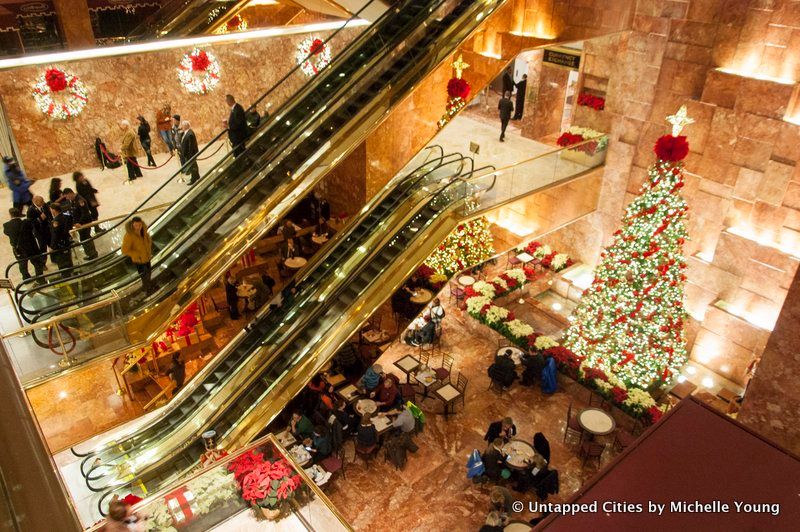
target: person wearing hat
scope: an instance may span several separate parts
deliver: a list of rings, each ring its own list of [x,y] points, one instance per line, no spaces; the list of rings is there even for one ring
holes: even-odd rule
[[[123,120],[118,124],[123,134],[121,143],[120,154],[124,157],[128,174],[128,182],[131,182],[137,178],[142,177],[142,173],[137,161],[136,136],[127,120]]]
[[[32,202],[32,195],[29,190],[31,183],[19,166],[16,160],[10,157],[3,157],[4,166],[4,170],[8,186],[12,192],[13,207],[21,210],[23,206],[29,206]]]
[[[377,364],[375,364],[368,368],[359,382],[359,387],[368,392],[375,390],[378,386],[382,379],[383,374],[383,370],[381,366]]]

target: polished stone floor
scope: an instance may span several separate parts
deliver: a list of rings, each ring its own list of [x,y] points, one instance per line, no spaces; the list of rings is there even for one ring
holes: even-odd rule
[[[326,492],[354,529],[360,531],[393,529],[415,531],[477,530],[482,525],[490,506],[489,495],[490,486],[477,486],[467,479],[465,466],[468,454],[474,449],[485,450],[486,445],[482,438],[489,423],[507,416],[512,417],[519,431],[518,437],[530,441],[535,432],[543,432],[551,444],[552,465],[560,474],[560,493],[548,500],[555,502],[566,500],[598,469],[598,464],[590,462],[584,468],[573,441],[562,442],[567,411],[571,402],[574,409],[586,406],[589,391],[578,385],[565,380],[557,393],[545,396],[538,387],[524,387],[517,383],[507,392],[500,394],[488,390],[489,380],[486,372],[497,350],[499,335],[484,327],[476,334],[464,322],[473,319],[447,302],[446,313],[441,350],[454,356],[454,373],[462,372],[469,380],[464,407],[446,421],[441,414],[442,405],[432,397],[420,403],[427,416],[426,429],[416,440],[421,449],[415,454],[410,454],[405,469],[398,471],[380,455],[367,464],[360,458],[346,466],[345,477],[334,478]],[[417,349],[395,342],[378,360],[384,369],[403,376],[392,362]],[[608,444],[600,465],[608,463],[613,457],[610,436],[598,440]],[[511,518],[529,519],[537,515],[524,512]],[[511,492],[526,503],[532,496]],[[433,367],[440,364],[439,354],[431,358]],[[383,327],[391,327],[390,319],[386,315]],[[629,423],[628,418],[620,418],[618,424]]]

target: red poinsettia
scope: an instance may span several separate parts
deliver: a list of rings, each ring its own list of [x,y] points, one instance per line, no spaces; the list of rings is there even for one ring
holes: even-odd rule
[[[66,76],[64,72],[55,68],[50,68],[45,73],[45,81],[51,92],[58,92],[66,89],[67,85]]]
[[[651,406],[646,412],[647,418],[649,418],[650,423],[653,424],[657,423],[661,418],[663,414],[662,410],[656,406]]]
[[[579,367],[584,357],[580,357],[569,349],[563,346],[556,346],[545,350],[542,354],[546,357],[551,355],[559,365],[565,365],[576,370]]]
[[[538,333],[534,332],[526,338],[527,343],[529,349],[535,349],[535,344],[536,340],[540,335],[541,337],[541,333]]]
[[[469,83],[465,80],[461,78],[453,78],[448,81],[447,87],[447,91],[448,95],[451,99],[459,97],[465,99],[469,96],[471,89]]]
[[[613,386],[611,390],[611,394],[613,399],[616,403],[620,404],[626,400],[628,396],[628,393],[626,389],[617,386]]]
[[[597,368],[587,367],[584,371],[585,380],[590,381],[595,379],[599,379],[606,382],[608,381],[608,377],[605,372]]]
[[[241,483],[244,477],[254,469],[258,465],[264,462],[264,455],[255,451],[250,451],[243,454],[230,462],[228,466],[228,471],[233,472],[236,481]]]
[[[464,289],[465,299],[469,299],[469,298],[477,296],[478,294],[474,289],[472,286],[469,286]]]
[[[242,22],[242,18],[238,15],[234,15],[226,24],[227,29],[231,31],[236,30]]]
[[[195,54],[190,56],[191,61],[192,65],[192,70],[198,72],[203,72],[207,70],[211,62],[206,52],[202,50]]]
[[[309,52],[311,56],[321,53],[324,47],[324,43],[320,38],[315,38],[312,42],[309,48]]]
[[[681,136],[664,135],[657,140],[654,149],[655,153],[660,160],[671,161],[679,161],[684,159],[689,153],[689,145],[686,136],[680,135]]]
[[[577,102],[579,106],[586,106],[598,111],[604,110],[605,99],[601,97],[597,96],[584,92],[578,96]]]
[[[575,134],[567,132],[564,132],[557,140],[557,145],[564,147],[579,143],[585,140],[583,136],[579,134]]]

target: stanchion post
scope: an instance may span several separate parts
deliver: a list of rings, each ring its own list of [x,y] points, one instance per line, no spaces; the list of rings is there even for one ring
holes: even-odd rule
[[[60,362],[59,360],[59,366],[63,368],[69,367],[71,364],[66,348],[63,342],[58,322],[50,325],[50,327],[55,329],[56,335],[64,357]]]

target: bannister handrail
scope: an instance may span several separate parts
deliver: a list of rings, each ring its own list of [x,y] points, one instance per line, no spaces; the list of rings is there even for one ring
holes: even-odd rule
[[[97,226],[115,220],[122,218],[126,218],[130,214],[122,214],[110,217],[99,220],[71,229],[69,233],[76,233],[80,230]],[[136,211],[139,213],[145,213],[157,210],[162,210],[166,208],[172,203],[168,202],[157,205]]]
[[[49,327],[53,325],[58,324],[65,320],[82,315],[88,312],[111,305],[120,300],[119,294],[113,289],[110,297],[81,307],[58,315],[39,322],[34,323],[7,333],[1,334],[0,339],[5,339],[22,335],[29,332]]]

